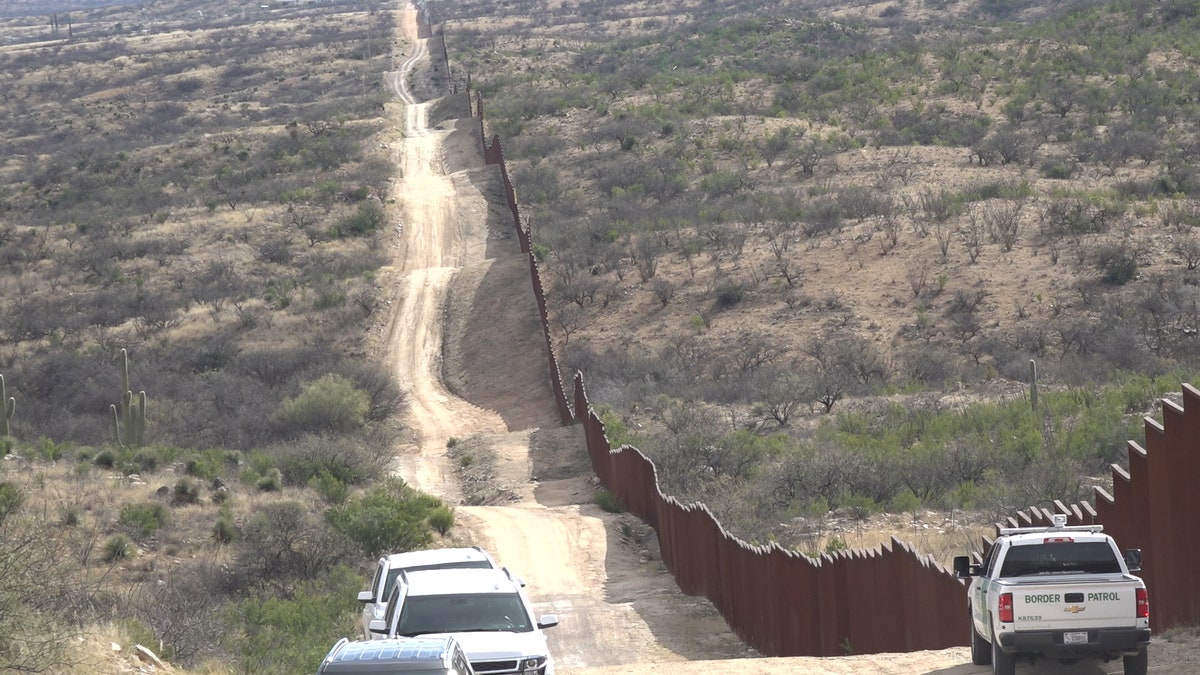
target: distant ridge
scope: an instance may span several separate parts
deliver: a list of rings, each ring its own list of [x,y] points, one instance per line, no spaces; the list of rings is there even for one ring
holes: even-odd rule
[[[143,0],[5,0],[0,6],[0,17],[14,17],[33,16],[124,5],[139,4]]]

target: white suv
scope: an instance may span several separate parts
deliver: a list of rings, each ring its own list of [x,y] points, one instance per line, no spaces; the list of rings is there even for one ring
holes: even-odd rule
[[[474,675],[468,659],[452,636],[425,638],[399,638],[391,640],[350,641],[344,637],[335,644],[318,668],[317,675],[382,674],[395,675],[401,673],[412,675]]]
[[[478,568],[494,570],[497,566],[491,555],[479,547],[464,547],[421,550],[382,556],[377,562],[370,589],[359,593],[358,600],[363,603],[361,627],[365,639],[379,638],[369,631],[370,621],[383,619],[387,598],[401,572],[410,572],[441,569]]]
[[[558,616],[547,614],[534,621],[531,604],[522,587],[522,583],[507,570],[457,569],[453,570],[420,571],[401,574],[389,594],[384,619],[370,621],[369,630],[376,635],[390,638],[450,634],[461,644],[476,673],[483,675],[515,674],[524,675],[554,675],[554,666],[543,630],[558,625]]]

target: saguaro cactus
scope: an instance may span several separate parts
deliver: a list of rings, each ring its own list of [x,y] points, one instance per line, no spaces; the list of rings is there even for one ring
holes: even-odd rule
[[[146,405],[147,399],[145,391],[141,391],[135,396],[129,387],[129,366],[127,350],[123,348],[120,352],[120,365],[122,384],[122,391],[120,409],[114,404],[110,406],[110,428],[114,444],[126,447],[140,447],[144,441]]]
[[[1031,358],[1029,362],[1030,378],[1030,399],[1032,409],[1036,411],[1038,408],[1038,398],[1037,375],[1036,362]]]
[[[15,398],[7,396],[4,377],[3,374],[0,374],[0,398],[4,403],[4,407],[3,414],[0,414],[0,437],[5,437],[10,435],[10,421],[15,412]]]

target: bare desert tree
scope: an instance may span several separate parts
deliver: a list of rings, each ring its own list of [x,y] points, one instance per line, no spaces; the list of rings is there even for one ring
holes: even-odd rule
[[[984,220],[988,229],[995,240],[999,241],[1004,252],[1011,252],[1019,236],[1020,224],[1020,219],[1023,203],[1019,202],[1005,201],[1000,203],[992,203],[984,207],[983,214]]]
[[[771,374],[766,378],[766,384],[761,393],[756,409],[764,420],[775,423],[780,427],[788,427],[793,416],[806,408],[810,409],[813,403],[818,397],[814,387],[815,383],[802,369],[793,368]]]

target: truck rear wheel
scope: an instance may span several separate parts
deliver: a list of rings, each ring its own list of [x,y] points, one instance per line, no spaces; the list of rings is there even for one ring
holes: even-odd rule
[[[991,645],[982,638],[974,627],[973,621],[971,627],[971,656],[973,665],[986,665],[992,663]]]
[[[1144,648],[1134,655],[1127,655],[1123,657],[1124,675],[1146,675],[1148,668],[1148,649]]]
[[[992,643],[991,657],[994,675],[1015,675],[1016,665],[1016,656],[1007,654],[1000,649],[997,640]]]

